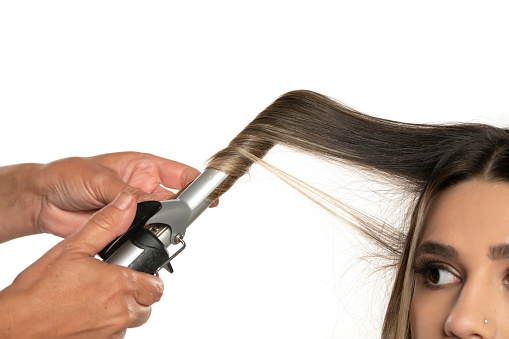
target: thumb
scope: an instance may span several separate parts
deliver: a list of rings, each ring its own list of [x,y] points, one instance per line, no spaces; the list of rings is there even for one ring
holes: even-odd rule
[[[89,219],[79,231],[72,236],[68,238],[68,245],[73,251],[87,255],[94,256],[113,240],[118,236],[125,232],[131,224],[134,218],[136,211],[136,204],[132,193],[127,190],[122,192],[116,197],[114,201],[97,212]]]

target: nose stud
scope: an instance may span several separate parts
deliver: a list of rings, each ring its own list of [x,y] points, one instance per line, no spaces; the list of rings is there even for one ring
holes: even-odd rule
[[[489,320],[485,319],[484,322],[486,324],[489,322],[487,321]]]

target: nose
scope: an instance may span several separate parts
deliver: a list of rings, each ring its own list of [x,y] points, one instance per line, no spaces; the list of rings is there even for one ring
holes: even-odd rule
[[[471,281],[464,284],[462,289],[458,298],[454,304],[445,324],[445,332],[449,337],[458,338],[477,338],[488,339],[495,338],[497,320],[495,316],[496,300],[492,290],[484,283],[477,283]]]

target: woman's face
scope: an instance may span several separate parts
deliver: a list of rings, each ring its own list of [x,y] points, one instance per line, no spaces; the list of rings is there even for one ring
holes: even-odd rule
[[[411,306],[411,338],[509,338],[509,182],[467,181],[442,192],[433,203],[429,211],[421,241],[417,247],[414,265],[417,275],[416,284]]]

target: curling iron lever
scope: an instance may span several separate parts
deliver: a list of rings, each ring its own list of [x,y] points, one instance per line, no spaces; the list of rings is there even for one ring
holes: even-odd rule
[[[157,274],[160,269],[164,267],[172,274],[173,270],[170,262],[185,249],[186,245],[183,239],[188,226],[209,207],[213,201],[207,197],[227,178],[228,174],[212,169],[207,169],[197,178],[175,199],[161,202],[155,201],[138,202],[136,215],[131,226],[124,234],[118,237],[103,249],[98,255],[108,263],[125,266],[141,272],[152,274]],[[182,245],[171,257],[167,249],[172,245]]]

